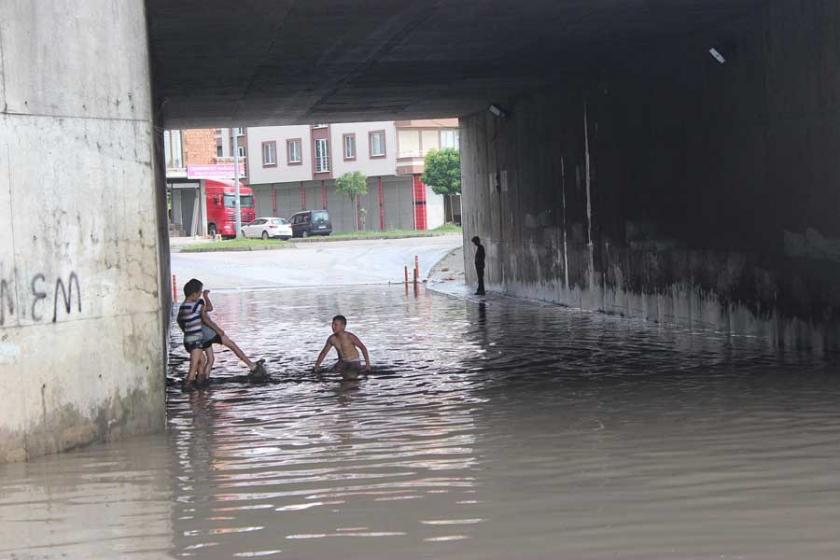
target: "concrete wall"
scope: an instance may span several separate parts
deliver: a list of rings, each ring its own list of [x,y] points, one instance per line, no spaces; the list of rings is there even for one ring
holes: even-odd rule
[[[20,460],[93,441],[163,428],[164,354],[158,236],[161,232],[156,204],[147,40],[143,3],[109,0],[32,2],[28,0],[6,0],[0,4],[0,222],[4,233],[0,237],[0,393],[3,401],[0,417],[0,461]]]
[[[840,121],[840,48],[840,6],[833,1],[787,2],[776,0],[745,16],[692,36],[669,37],[566,81],[559,87],[507,102],[508,118],[498,119],[486,111],[461,120],[466,259],[471,260],[470,236],[477,234],[486,240],[490,289],[590,309],[701,328],[762,335],[772,345],[818,349],[840,347]],[[721,65],[708,53],[715,46],[727,60]]]

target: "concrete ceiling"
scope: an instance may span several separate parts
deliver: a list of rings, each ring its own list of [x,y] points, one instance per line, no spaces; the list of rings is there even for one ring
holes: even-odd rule
[[[147,0],[153,73],[165,126],[173,128],[226,125],[290,124],[458,116],[482,110],[492,102],[506,99],[635,50],[680,40],[680,36],[731,18],[742,17],[763,0],[428,0],[417,2],[402,0]]]

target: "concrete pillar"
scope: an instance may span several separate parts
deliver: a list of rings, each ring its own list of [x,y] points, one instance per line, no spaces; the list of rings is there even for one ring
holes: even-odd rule
[[[0,3],[0,274],[0,393],[3,403],[0,418],[0,461],[21,460],[99,440],[161,429],[164,425],[164,331],[160,272],[164,249],[158,242],[166,233],[165,208],[157,208],[153,159],[153,123],[144,3],[112,0],[52,0],[48,1],[6,0]]]

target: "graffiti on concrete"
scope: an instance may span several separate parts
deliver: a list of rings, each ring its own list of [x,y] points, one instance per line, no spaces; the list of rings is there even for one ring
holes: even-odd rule
[[[56,279],[54,295],[52,322],[56,322],[58,317],[59,289],[60,289],[65,310],[66,315],[71,315],[73,292],[73,286],[76,285],[77,301],[77,310],[80,314],[82,310],[81,303],[81,291],[78,277],[75,272],[71,272],[68,279],[66,287],[61,277]]]
[[[0,327],[4,326],[7,313],[10,316],[14,314],[15,310],[14,305],[13,286],[6,278],[0,278]]]
[[[9,276],[0,277],[0,327],[16,325],[27,319],[32,323],[57,322],[62,318],[82,311],[82,295],[80,278],[73,270],[66,277],[58,276],[52,278],[41,272],[32,275],[23,292],[18,291],[17,273],[15,269]]]

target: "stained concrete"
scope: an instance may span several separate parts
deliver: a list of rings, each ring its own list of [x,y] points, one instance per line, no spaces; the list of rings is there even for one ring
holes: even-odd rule
[[[0,392],[3,404],[0,419],[0,461],[20,460],[96,441],[163,427],[163,330],[160,298],[159,253],[152,159],[152,126],[146,25],[143,4],[101,0],[35,2],[12,0],[0,4],[0,222]]]
[[[764,336],[773,345],[821,350],[840,348],[840,219],[840,185],[839,51],[840,9],[834,1],[794,3],[773,0],[742,17],[632,53],[616,54],[615,62],[571,77],[561,85],[507,101],[508,117],[498,118],[483,110],[462,120],[461,144],[463,169],[465,244],[476,233],[486,241],[488,260],[487,279],[490,289],[584,308],[693,327]],[[726,58],[721,65],[707,51],[714,47]]]

